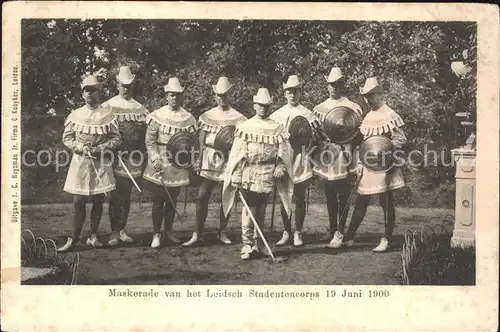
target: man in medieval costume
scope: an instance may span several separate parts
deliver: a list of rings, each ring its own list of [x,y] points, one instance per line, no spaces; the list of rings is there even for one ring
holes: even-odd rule
[[[144,140],[146,128],[146,119],[148,112],[145,107],[138,102],[132,97],[134,81],[135,77],[128,66],[121,66],[117,78],[117,84],[118,94],[103,104],[105,106],[110,106],[117,118],[122,139],[122,143],[118,147],[114,165],[114,171],[116,182],[116,190],[112,192],[109,207],[109,215],[112,233],[109,240],[108,245],[115,246],[121,242],[126,243],[133,243],[133,239],[126,233],[125,228],[129,215],[131,200],[131,194],[134,182],[138,183],[143,171],[146,157]]]
[[[152,215],[154,233],[151,245],[152,248],[159,248],[161,243],[161,227],[164,219],[165,223],[164,234],[170,243],[177,244],[181,242],[172,234],[176,208],[176,203],[181,187],[190,184],[190,175],[188,169],[178,167],[177,162],[180,154],[189,154],[189,151],[179,151],[174,155],[167,149],[170,139],[179,132],[196,133],[197,125],[195,118],[181,106],[183,89],[177,77],[169,78],[168,84],[164,87],[168,104],[149,114],[146,121],[148,125],[145,141],[148,154],[148,163],[144,172],[143,177],[152,193],[153,198]]]
[[[380,203],[384,212],[384,221],[385,227],[384,234],[380,241],[379,245],[372,250],[375,252],[386,252],[390,247],[395,220],[395,212],[393,200],[393,190],[404,187],[405,183],[400,165],[395,165],[386,171],[375,171],[371,169],[372,160],[368,160],[370,156],[364,156],[362,145],[360,152],[357,168],[358,176],[361,177],[358,188],[358,195],[356,199],[354,210],[348,230],[344,239],[348,246],[353,246],[355,233],[362,221],[364,217],[372,195],[378,194]],[[392,143],[394,150],[389,152],[394,153],[395,149],[401,149],[406,142],[406,136],[402,128],[404,122],[400,116],[385,103],[383,95],[383,88],[380,86],[376,77],[371,77],[366,80],[364,87],[360,89],[360,93],[364,96],[371,110],[365,117],[360,127],[360,131],[365,139],[375,136],[386,136]]]
[[[302,231],[305,217],[306,207],[306,191],[310,184],[313,176],[312,169],[312,164],[310,158],[310,152],[313,147],[306,147],[300,151],[295,151],[293,159],[293,181],[294,185],[293,200],[295,203],[295,230],[293,240],[294,246],[303,246]],[[301,96],[301,88],[303,84],[296,75],[289,75],[287,82],[283,83],[284,95],[287,100],[287,104],[271,114],[270,119],[278,122],[285,126],[285,129],[290,132],[289,126],[296,116],[300,116],[304,117],[312,128],[317,129],[319,125],[314,113],[299,103]],[[281,207],[281,213],[284,226],[284,231],[281,238],[276,244],[280,246],[287,244],[292,233],[292,222],[283,205]],[[291,135],[295,135],[292,131]]]
[[[121,139],[116,118],[110,107],[103,107],[99,101],[102,86],[94,75],[85,78],[81,84],[82,96],[86,105],[73,111],[66,120],[62,140],[65,146],[73,152],[72,158],[63,190],[74,195],[73,200],[74,213],[73,224],[73,234],[58,251],[65,252],[73,249],[79,239],[86,216],[86,204],[89,196],[92,202],[92,206],[90,218],[91,226],[91,233],[86,241],[87,245],[95,248],[103,246],[97,236],[98,227],[102,215],[104,196],[116,188],[112,164],[114,149],[120,144]]]
[[[222,129],[228,126],[235,126],[243,121],[247,120],[245,116],[231,107],[229,102],[230,98],[230,91],[232,86],[227,77],[224,76],[219,78],[216,85],[211,85],[215,95],[217,107],[211,109],[200,116],[198,123],[200,130],[199,138],[200,142],[201,166],[199,173],[202,179],[197,198],[196,217],[196,228],[190,240],[184,243],[183,246],[191,246],[202,240],[204,226],[208,212],[208,205],[212,192],[216,185],[224,180],[223,175],[227,161],[227,154],[220,150],[221,147],[215,146],[216,142],[216,138],[218,134],[223,135],[225,131],[221,132]],[[232,243],[225,232],[229,218],[224,215],[222,205],[220,206],[220,220],[218,234],[218,239],[224,244],[230,244]],[[232,139],[232,132],[227,132],[226,140]]]
[[[348,201],[350,182],[349,174],[355,170],[354,154],[355,146],[359,144],[360,134],[351,140],[341,144],[335,143],[330,140],[324,140],[319,144],[317,149],[314,154],[313,174],[326,181],[324,187],[329,218],[329,232],[320,240],[329,242],[328,247],[335,248],[341,247],[346,222],[348,214]],[[353,110],[361,120],[363,113],[361,107],[346,97],[345,80],[340,68],[334,66],[326,79],[328,86],[329,98],[314,108],[313,111],[319,120],[321,124],[328,125],[325,121],[326,117],[334,108],[343,106]]]
[[[288,134],[283,125],[269,118],[272,101],[267,88],[260,88],[253,98],[256,115],[248,120],[238,125],[235,132],[235,137],[224,177],[223,194],[223,206],[226,217],[233,206],[238,189],[244,197],[260,229],[262,230],[265,218],[265,213],[270,194],[273,190],[275,183],[285,212],[289,216],[291,205],[291,197],[293,190],[291,155],[293,153],[288,141]],[[250,218],[249,212],[245,208],[242,212],[242,242],[241,259],[246,260],[250,259],[253,254],[258,253],[269,254],[263,250],[262,240],[258,235]]]

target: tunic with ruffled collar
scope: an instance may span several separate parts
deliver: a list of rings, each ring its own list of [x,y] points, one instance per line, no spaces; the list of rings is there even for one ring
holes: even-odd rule
[[[350,152],[348,156],[342,153],[342,145],[331,142],[322,142],[318,146],[317,150],[315,150],[313,158],[314,162],[313,167],[313,173],[317,176],[328,181],[343,179],[347,177],[350,171],[354,171],[355,167],[352,141],[342,144],[345,150]],[[353,109],[361,118],[363,113],[361,107],[357,104],[345,97],[338,99],[334,99],[330,98],[318,105],[312,110],[322,125],[327,114],[335,107],[344,106]]]
[[[92,195],[106,193],[115,189],[115,181],[112,164],[112,151],[121,143],[121,137],[118,128],[117,120],[111,109],[111,108],[100,105],[94,109],[90,109],[86,105],[73,111],[68,117],[65,122],[65,128],[62,136],[62,140],[65,146],[73,152],[72,158],[64,187],[64,191],[78,195]],[[101,154],[97,159],[92,159],[88,156],[82,154],[84,146],[93,147],[106,152]]]
[[[365,139],[371,136],[382,135],[390,138],[395,148],[401,148],[406,142],[406,136],[402,128],[404,122],[400,116],[384,103],[379,109],[370,111],[365,117],[360,127],[360,131]],[[404,180],[401,167],[394,166],[389,171],[381,173],[375,173],[369,170],[367,167],[363,166],[363,174],[358,187],[358,193],[363,195],[376,194],[400,188],[405,186]]]
[[[219,106],[218,106],[202,114],[198,120],[198,124],[200,129],[201,151],[201,167],[200,176],[207,179],[220,182],[224,180],[223,175],[227,161],[223,159],[220,153],[216,153],[214,146],[215,137],[220,130],[226,126],[234,125],[234,126],[248,119],[245,116],[231,107],[225,111]]]
[[[288,126],[295,117],[302,116],[306,118],[310,123],[312,128],[316,128],[318,121],[314,113],[302,105],[300,104],[293,107],[287,104],[282,107],[271,114],[269,118],[280,123],[280,124]],[[293,180],[294,184],[303,182],[313,177],[312,169],[312,164],[310,160],[311,156],[298,153],[293,159]],[[290,130],[287,126],[286,131]]]
[[[144,139],[146,130],[146,121],[148,113],[147,109],[133,98],[126,99],[118,95],[103,103],[103,106],[110,106],[117,119],[121,136],[122,136],[122,142],[118,148],[118,154],[115,159],[114,168],[115,175],[123,177],[129,177],[122,164],[117,160],[120,155],[123,163],[133,177],[137,177],[141,176],[147,159]],[[128,154],[121,154],[120,151],[128,151]]]
[[[195,118],[191,114],[181,107],[177,110],[173,110],[167,105],[149,114],[146,121],[148,125],[145,142],[148,154],[148,163],[143,174],[143,178],[156,184],[171,187],[183,186],[189,184],[190,180],[188,170],[175,167],[168,158],[166,146],[171,137],[178,132],[184,132],[195,133],[198,128]],[[164,171],[158,173],[153,169],[153,160],[158,160],[162,165]]]
[[[287,132],[281,124],[271,119],[262,119],[255,116],[236,127],[234,142],[232,147],[224,176],[223,195],[223,203],[224,213],[228,214],[234,202],[236,192],[233,184],[241,184],[242,188],[254,192],[267,194],[272,192],[275,182],[273,175],[276,167],[282,167],[285,174],[280,180],[276,181],[277,191],[288,215],[290,213],[291,199],[293,190],[292,173],[292,149],[288,142],[289,137]]]

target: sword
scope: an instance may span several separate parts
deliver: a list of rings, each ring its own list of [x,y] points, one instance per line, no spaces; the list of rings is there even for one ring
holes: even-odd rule
[[[87,151],[87,154],[89,158],[90,156],[92,166],[93,166],[94,171],[96,174],[96,176],[100,185],[104,187],[102,182],[101,180],[95,164],[94,161],[96,158],[91,155],[89,151]],[[104,194],[106,197],[108,193],[106,192]]]
[[[188,190],[188,186],[185,186],[184,202],[184,207],[183,205],[184,212],[183,210],[184,215],[186,214],[187,202]]]
[[[118,157],[119,161],[120,161],[121,165],[124,169],[129,177],[132,181],[135,186],[140,193],[142,193],[142,191],[138,185],[135,180],[132,176],[125,164],[120,157]]]
[[[344,208],[340,215],[340,220],[344,216],[344,212],[345,214],[349,209],[350,202],[351,202],[354,195],[361,179],[361,176],[357,176],[357,178],[354,183],[351,189],[348,199]]]
[[[306,205],[306,212],[307,214],[308,210],[310,203],[310,194],[312,183],[308,186],[307,192]]]
[[[273,197],[271,221],[270,228],[271,232],[273,231],[274,221],[275,214],[276,198],[277,192],[277,188],[276,184],[274,184],[273,191]]]
[[[273,260],[274,261],[276,260],[274,255],[271,250],[269,245],[262,232],[250,209],[243,195],[239,190],[238,192],[239,196],[251,219],[254,224],[254,225],[263,241]]]

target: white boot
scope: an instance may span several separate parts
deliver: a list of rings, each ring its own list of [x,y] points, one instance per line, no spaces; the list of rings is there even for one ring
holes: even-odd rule
[[[193,232],[192,236],[190,240],[182,244],[182,246],[188,247],[193,245],[198,242],[199,238],[198,239],[198,234],[197,232]]]
[[[241,259],[244,260],[249,260],[253,251],[253,248],[248,244],[244,244],[241,251]]]
[[[384,252],[386,252],[389,248],[390,246],[388,240],[385,238],[381,238],[379,245],[375,248],[374,247],[373,252],[379,253]]]
[[[120,229],[119,237],[122,242],[131,244],[132,243],[135,241],[126,233],[124,229],[122,229],[121,231]]]
[[[342,245],[343,234],[338,231],[337,230],[334,234],[334,236],[330,243],[326,246],[329,248],[333,248],[336,249],[341,247]]]
[[[57,249],[57,252],[67,252],[74,248],[74,242],[72,238],[70,237],[68,237],[67,242],[61,247]]]
[[[288,243],[290,236],[288,232],[286,231],[284,231],[282,235],[282,238],[275,244],[278,246],[282,246]]]
[[[294,234],[294,241],[293,239],[294,246],[299,247],[303,245],[302,235],[300,231],[295,231]]]
[[[228,245],[232,244],[232,242],[228,237],[225,231],[221,231],[220,233],[219,231],[218,239],[224,244]]]
[[[86,244],[95,248],[99,248],[103,246],[101,242],[98,239],[96,234],[90,234],[92,235],[88,238],[87,239]]]
[[[161,243],[161,234],[159,233],[155,233],[153,236],[152,242],[151,245],[152,248],[159,248]]]

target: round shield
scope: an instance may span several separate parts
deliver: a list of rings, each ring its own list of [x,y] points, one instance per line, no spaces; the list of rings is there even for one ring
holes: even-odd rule
[[[358,132],[362,120],[356,111],[346,106],[338,106],[330,110],[325,117],[323,124],[323,130],[333,143],[343,144],[352,140]]]
[[[300,152],[303,147],[307,148],[311,145],[313,137],[313,132],[311,126],[309,122],[305,117],[301,116],[297,116],[291,120],[288,129],[290,136],[289,142],[293,149]]]
[[[362,164],[371,171],[377,173],[382,173],[391,169],[394,164],[394,157],[393,155],[394,147],[390,139],[385,136],[378,135],[376,136],[371,136],[364,140],[360,146],[359,153],[359,157]]]
[[[169,153],[169,158],[172,164],[176,167],[181,169],[185,169],[191,167],[196,161],[198,157],[199,153],[199,143],[198,138],[194,135],[190,133],[186,132],[180,132],[173,135],[170,139],[167,144],[167,150]]]
[[[233,125],[229,125],[220,129],[216,136],[214,140],[214,149],[221,152],[226,158],[228,156],[233,144],[234,140],[234,134],[236,127]]]

